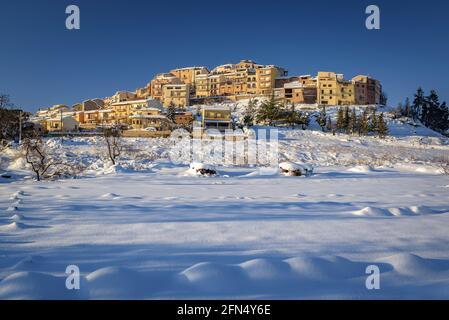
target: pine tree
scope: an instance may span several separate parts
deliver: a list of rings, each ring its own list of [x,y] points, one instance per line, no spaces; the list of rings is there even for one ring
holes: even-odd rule
[[[371,131],[375,133],[377,132],[378,124],[378,120],[376,112],[376,111],[374,108],[372,115],[371,115],[370,130]]]
[[[384,118],[384,113],[381,113],[378,118],[377,125],[377,130],[376,130],[379,136],[379,137],[384,138],[388,133],[388,127],[386,122]]]
[[[366,109],[360,114],[358,124],[359,136],[363,136],[368,134],[369,130],[368,112]]]
[[[326,130],[329,132],[333,132],[333,126],[332,121],[330,116],[328,116],[326,127]]]
[[[344,115],[343,128],[347,133],[348,131],[348,129],[350,121],[350,116],[349,107],[345,107],[344,111]]]
[[[166,117],[173,122],[175,122],[176,112],[177,110],[172,101],[167,108],[167,110]]]
[[[386,106],[388,101],[388,96],[386,92],[382,91],[380,95],[380,101],[379,101],[381,106]]]
[[[323,105],[322,109],[318,115],[316,120],[318,124],[321,128],[324,133],[326,125],[327,120],[327,116],[326,109]]]
[[[350,120],[350,133],[353,134],[358,131],[357,120],[357,114],[355,108],[353,108],[351,113]]]
[[[257,108],[257,104],[255,100],[253,99],[251,99],[245,109],[243,116],[243,122],[245,126],[249,127],[253,125],[254,119],[254,115],[256,112]]]
[[[270,99],[271,100],[265,101],[263,102],[258,109],[257,113],[256,114],[256,119],[258,123],[266,123],[271,126],[272,125],[274,121],[278,119],[280,114],[280,108],[279,104],[276,100],[274,95],[272,95]]]
[[[407,96],[405,103],[403,116],[407,117],[408,118],[412,117],[411,116],[411,109],[410,100]]]
[[[425,104],[426,100],[424,96],[424,92],[422,88],[420,86],[414,96],[414,100],[411,108],[412,116],[415,121],[419,119],[420,121],[421,119],[422,109]]]
[[[305,113],[299,113],[299,124],[301,124],[302,129],[305,130],[307,129],[310,123],[310,117],[308,113],[304,112]]]
[[[404,114],[404,108],[402,103],[400,102],[399,102],[397,107],[393,112],[395,118],[399,118],[403,116]]]
[[[344,129],[344,110],[340,107],[338,108],[337,121],[337,129],[340,131]]]

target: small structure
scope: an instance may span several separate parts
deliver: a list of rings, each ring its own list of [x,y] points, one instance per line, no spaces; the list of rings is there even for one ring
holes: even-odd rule
[[[49,132],[71,132],[78,131],[79,127],[79,122],[72,116],[62,116],[64,117],[56,118],[52,118],[48,119],[45,121],[46,125],[46,130]]]
[[[204,130],[211,129],[217,129],[221,131],[232,128],[231,111],[229,107],[223,106],[206,106],[202,108],[201,117],[202,115],[202,127]]]
[[[130,116],[132,129],[138,130],[142,130],[151,127],[155,128],[157,130],[163,130],[169,127],[170,123],[169,119],[166,116],[162,115],[139,114],[135,114],[135,115]]]

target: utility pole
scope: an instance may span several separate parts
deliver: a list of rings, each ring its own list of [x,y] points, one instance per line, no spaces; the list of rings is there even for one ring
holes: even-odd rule
[[[63,111],[61,108],[60,113],[60,123],[61,139],[61,144],[63,144]]]

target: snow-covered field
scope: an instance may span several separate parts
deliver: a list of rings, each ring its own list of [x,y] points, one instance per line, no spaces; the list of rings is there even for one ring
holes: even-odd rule
[[[163,298],[366,298],[370,299],[449,298],[449,177],[441,174],[436,158],[449,154],[448,140],[425,129],[389,123],[394,136],[383,140],[372,137],[363,138],[287,129],[280,132],[280,160],[306,163],[315,167],[315,174],[309,177],[259,176],[256,168],[218,166],[219,176],[203,177],[186,174],[188,164],[171,164],[166,157],[166,140],[129,139],[127,143],[140,151],[123,159],[120,166],[105,165],[98,151],[105,147],[95,138],[76,138],[61,145],[56,139],[46,143],[68,159],[83,163],[88,169],[80,178],[37,182],[28,177],[21,160],[12,161],[9,168],[14,178],[0,180],[0,299],[41,298],[89,298],[93,299],[128,298],[150,299]],[[81,290],[69,291],[65,286],[67,265],[77,265],[82,273]],[[367,265],[377,265],[381,271],[380,290],[367,290],[365,285]]]

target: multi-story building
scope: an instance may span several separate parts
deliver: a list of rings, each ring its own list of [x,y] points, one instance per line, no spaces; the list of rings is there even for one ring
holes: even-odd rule
[[[132,114],[138,110],[143,109],[148,107],[148,99],[141,99],[139,100],[124,101],[111,104],[111,108],[114,112],[113,116],[115,124],[130,124],[129,118]]]
[[[116,103],[136,99],[136,95],[134,92],[124,91],[119,91],[111,97],[105,100],[108,105]]]
[[[317,98],[318,104],[325,105],[346,105],[355,104],[355,94],[354,85],[352,81],[345,80],[343,74],[337,74],[333,72],[318,72],[317,81]]]
[[[315,104],[317,100],[317,91],[316,87],[306,85],[299,81],[292,81],[294,82],[285,83],[283,87],[275,89],[275,97],[285,105],[302,104]]]
[[[209,74],[200,74],[195,77],[195,96],[198,98],[205,98],[211,96],[210,83],[210,78]]]
[[[288,72],[284,69],[273,65],[269,65],[256,69],[257,94],[265,96],[273,94],[274,92],[276,78],[288,76]]]
[[[200,75],[205,75],[209,74],[209,72],[208,68],[202,66],[200,67],[190,67],[174,69],[169,72],[178,78],[185,84],[187,84],[191,85],[191,88],[194,88],[196,77]]]
[[[229,107],[215,106],[208,106],[202,108],[201,113],[202,129],[217,129],[223,131],[226,129],[231,129],[232,127],[231,111]]]
[[[100,99],[95,99],[93,100],[86,100],[81,103],[76,104],[72,106],[72,110],[75,111],[84,111],[99,110],[103,108],[104,106],[104,101]]]
[[[190,84],[167,84],[163,86],[163,90],[162,101],[164,107],[169,107],[167,106],[173,105],[176,107],[184,107],[189,106],[190,100]]]
[[[225,85],[226,81],[226,79],[224,75],[222,74],[214,74],[209,76],[210,95],[211,97],[215,97],[220,96],[221,88],[221,87]]]
[[[170,73],[161,73],[156,76],[152,81],[151,79],[150,85],[151,97],[155,99],[158,99],[162,101],[163,95],[163,86],[169,84],[183,84],[183,83],[179,78],[174,75]]]
[[[368,76],[362,75],[358,75],[352,79],[355,89],[355,96],[356,104],[361,105],[372,105],[380,103],[380,98],[382,89],[381,85],[379,81]]]

